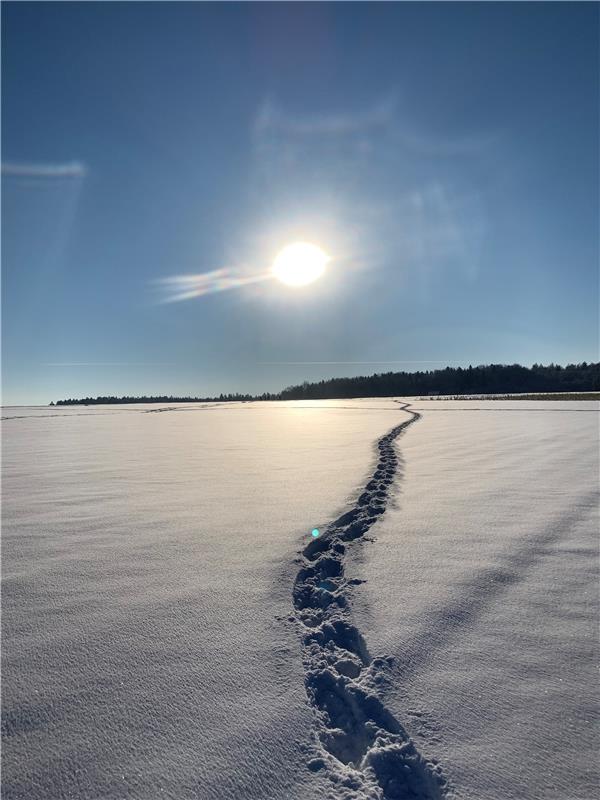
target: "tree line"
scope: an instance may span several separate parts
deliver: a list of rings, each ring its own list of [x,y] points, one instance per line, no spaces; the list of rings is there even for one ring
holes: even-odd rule
[[[552,364],[546,366],[538,364],[531,366],[494,364],[411,372],[391,372],[346,378],[335,378],[290,386],[277,393],[267,392],[257,395],[235,393],[221,394],[217,397],[170,396],[105,396],[60,400],[49,405],[78,405],[152,403],[234,402],[258,400],[328,399],[395,396],[539,393],[558,392],[566,393],[600,391],[600,363],[580,363],[563,366]]]
[[[279,394],[266,393],[259,395],[243,394],[237,393],[221,394],[217,397],[177,396],[172,395],[142,396],[103,396],[65,399],[50,403],[51,406],[125,404],[162,403],[187,403],[210,402],[236,402],[256,400],[275,400],[280,399]]]
[[[552,364],[546,366],[535,364],[529,368],[517,364],[509,365],[495,364],[411,372],[391,372],[348,378],[336,378],[288,387],[280,393],[280,399],[320,399],[427,395],[448,395],[567,392],[600,391],[600,363],[583,363],[564,366]]]

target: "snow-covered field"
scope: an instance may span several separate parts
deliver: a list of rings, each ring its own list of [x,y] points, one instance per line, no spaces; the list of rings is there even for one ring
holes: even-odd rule
[[[407,411],[391,399],[213,405],[3,409],[3,798],[197,798],[201,800],[317,800],[321,798],[429,798],[590,800],[599,796],[596,752],[597,577],[598,417],[594,402],[415,401]]]

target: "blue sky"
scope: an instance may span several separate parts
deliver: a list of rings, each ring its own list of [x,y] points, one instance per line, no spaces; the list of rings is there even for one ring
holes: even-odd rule
[[[63,3],[2,4],[2,255],[3,403],[46,403],[69,395],[256,392],[329,376],[495,362],[567,362],[598,359],[598,5],[590,3],[386,3]],[[267,273],[279,248],[296,239],[318,243],[332,256],[324,278],[295,290],[271,279],[251,280]],[[235,288],[169,303],[160,280],[217,271],[239,283]]]

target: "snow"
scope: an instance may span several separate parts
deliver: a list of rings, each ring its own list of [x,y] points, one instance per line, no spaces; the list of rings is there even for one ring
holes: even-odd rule
[[[371,657],[366,641],[352,621],[348,608],[348,595],[354,585],[344,576],[349,545],[364,538],[385,511],[398,466],[395,440],[420,417],[417,413],[407,411],[404,419],[378,441],[378,460],[371,477],[351,508],[329,525],[319,540],[309,542],[303,551],[303,560],[294,585],[294,605],[302,635],[307,694],[316,716],[317,748],[326,756],[310,759],[311,768],[325,770],[338,789],[337,796],[348,798],[395,798],[412,797],[430,800],[441,798],[447,782],[433,762],[429,762],[420,755],[404,728],[380,700],[378,689],[384,660]]]
[[[147,407],[5,409],[3,502],[3,798],[263,798],[323,798],[325,779],[307,769],[305,749],[311,741],[312,713],[307,705],[298,634],[289,620],[297,552],[314,527],[323,527],[363,482],[371,466],[373,441],[398,421],[398,406],[387,400],[350,403],[243,404],[157,412]]]
[[[3,798],[155,798],[335,800],[431,798],[588,800],[598,795],[597,745],[590,726],[595,713],[597,519],[598,431],[596,402],[415,401],[405,412],[393,399],[343,401],[3,409]]]
[[[479,402],[415,401],[412,408],[423,415],[400,442],[404,474],[395,500],[371,531],[377,541],[355,552],[350,575],[367,582],[353,589],[353,621],[366,636],[371,651],[392,657],[386,705],[400,719],[423,753],[439,759],[458,799],[589,800],[599,796],[597,715],[598,613],[598,405],[591,402]]]

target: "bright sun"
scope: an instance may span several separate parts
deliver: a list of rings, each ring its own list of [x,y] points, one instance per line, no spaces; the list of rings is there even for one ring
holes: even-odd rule
[[[316,280],[324,273],[325,267],[329,260],[329,256],[320,248],[313,244],[305,242],[296,242],[286,246],[277,254],[272,267],[272,271],[275,277],[285,284],[294,287],[303,286]]]

